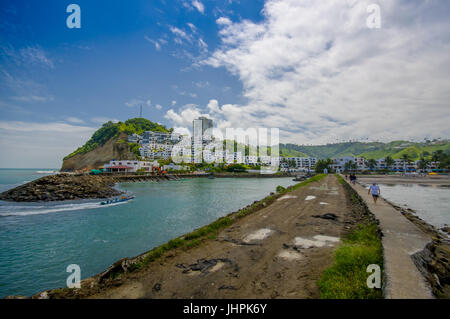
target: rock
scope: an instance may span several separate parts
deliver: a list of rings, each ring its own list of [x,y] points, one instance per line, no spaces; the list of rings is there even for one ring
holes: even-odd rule
[[[39,295],[38,299],[49,299],[48,293],[49,292],[45,291],[43,292]]]
[[[87,198],[106,198],[120,195],[120,192],[112,188],[114,184],[109,176],[74,175],[60,174],[43,177],[39,179],[20,186],[6,191],[0,194],[0,199],[8,201],[27,202],[45,201],[68,200]]]
[[[152,290],[153,292],[157,292],[161,290],[161,285],[160,283],[156,283],[153,287]]]
[[[320,218],[330,220],[334,220],[335,222],[338,218],[335,214],[331,213],[327,213],[323,215],[313,215],[312,217],[316,218]]]
[[[221,286],[217,289],[222,290],[227,289],[232,290],[236,290],[238,289],[233,286],[221,285],[223,286]]]

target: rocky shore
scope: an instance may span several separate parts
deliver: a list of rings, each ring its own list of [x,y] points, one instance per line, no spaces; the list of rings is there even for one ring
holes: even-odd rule
[[[0,196],[0,200],[22,202],[52,201],[69,200],[83,199],[102,198],[106,198],[119,195],[121,193],[113,188],[114,184],[113,180],[102,176],[78,175],[59,174],[57,175],[46,176],[4,192]]]
[[[63,173],[61,174],[46,176],[4,192],[0,194],[0,200],[22,202],[55,201],[84,199],[107,198],[120,195],[120,191],[113,188],[116,183],[127,182],[160,181],[175,180],[184,178],[207,177],[209,174],[150,175],[128,174],[103,175],[69,174]],[[214,175],[217,177],[243,177],[247,178],[258,177],[285,177],[289,175],[237,174],[232,174],[222,173]]]

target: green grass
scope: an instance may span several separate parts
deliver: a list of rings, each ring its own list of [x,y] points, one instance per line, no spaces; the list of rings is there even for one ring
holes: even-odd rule
[[[366,282],[369,275],[372,274],[366,271],[367,267],[372,264],[378,264],[383,270],[383,263],[382,246],[381,241],[378,235],[378,229],[376,224],[368,224],[364,225],[360,225],[353,231],[346,236],[342,245],[336,250],[334,264],[329,268],[325,270],[318,282],[321,299],[375,299],[384,298],[381,289],[376,289],[368,288]]]

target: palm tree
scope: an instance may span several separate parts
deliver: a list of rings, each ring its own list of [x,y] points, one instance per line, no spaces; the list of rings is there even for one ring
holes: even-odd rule
[[[374,159],[369,159],[368,162],[368,166],[370,169],[374,169],[377,165],[377,161]]]
[[[423,171],[427,169],[430,162],[423,157],[422,157],[419,162],[419,169]]]
[[[391,156],[387,156],[385,159],[385,162],[386,168],[392,167],[395,163],[395,161]]]
[[[410,163],[411,160],[409,155],[407,153],[403,153],[405,154],[402,154],[402,159],[404,162],[404,172],[406,172],[406,165]]]

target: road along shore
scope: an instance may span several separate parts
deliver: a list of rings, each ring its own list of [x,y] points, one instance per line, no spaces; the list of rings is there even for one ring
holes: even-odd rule
[[[65,288],[47,291],[37,294],[32,298],[303,298],[319,298],[320,294],[317,282],[324,270],[333,264],[335,250],[341,243],[341,239],[363,222],[374,221],[373,216],[364,205],[351,200],[352,195],[334,175],[316,177],[290,188],[288,192],[274,194],[226,216],[209,225],[203,227],[169,242],[137,257],[121,259],[103,272],[95,276],[82,280],[80,289]]]

